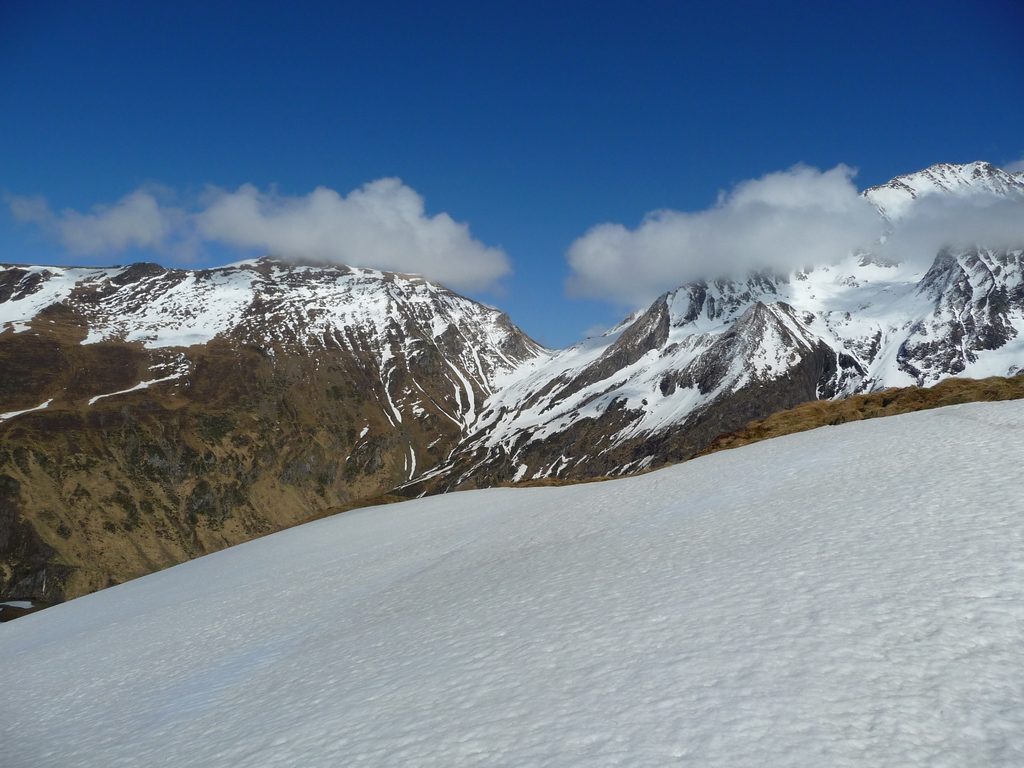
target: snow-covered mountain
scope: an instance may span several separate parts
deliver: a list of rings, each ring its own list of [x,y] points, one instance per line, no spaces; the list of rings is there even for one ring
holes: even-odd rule
[[[251,348],[269,357],[309,358],[313,366],[344,365],[367,381],[390,428],[398,430],[403,422],[446,419],[460,428],[475,421],[479,404],[524,363],[537,357],[543,350],[511,323],[505,314],[458,295],[421,277],[340,266],[300,266],[264,259],[217,268],[192,271],[168,269],[144,262],[114,269],[0,266],[0,327],[17,333],[48,328],[56,312],[85,334],[80,343],[122,342],[153,350],[187,350],[174,354],[154,355],[153,378],[137,382],[127,392],[161,384],[168,388],[186,385],[192,366],[187,349],[218,340]],[[66,393],[32,391],[35,400],[47,393],[47,402],[60,404]],[[126,392],[98,392],[89,397],[89,405]],[[415,475],[418,455],[411,449],[407,464],[409,478]]]
[[[1024,245],[1016,249],[976,247],[938,252],[928,269],[863,253],[836,264],[815,265],[788,274],[754,273],[744,279],[691,283],[669,292],[607,334],[533,361],[521,376],[489,400],[469,436],[447,463],[420,479],[423,489],[477,487],[503,481],[625,473],[693,456],[718,434],[739,428],[747,422],[807,400],[838,397],[895,386],[931,385],[948,376],[1012,376],[1024,369]],[[1024,174],[1012,175],[984,162],[964,165],[939,165],[870,189],[863,194],[896,224],[914,202],[928,196],[999,196],[1020,201],[1024,217]]]
[[[303,520],[332,507],[356,505],[377,497],[448,455],[500,382],[544,352],[501,313],[416,276],[334,266],[296,266],[264,258],[215,269],[173,271],[150,263],[108,268],[0,267],[0,534],[0,593],[54,600],[128,578]]]
[[[430,406],[457,422],[473,421],[477,402],[492,392],[497,381],[540,352],[540,348],[509,322],[507,316],[417,276],[340,266],[300,266],[262,258],[219,268],[193,271],[166,269],[155,264],[140,263],[110,269],[0,266],[0,329],[27,330],[43,311],[55,307],[74,315],[87,333],[81,344],[109,341],[137,342],[150,349],[190,347],[223,338],[257,348],[271,356],[296,352],[316,357],[339,349],[376,371],[387,416],[395,425]],[[432,374],[448,381],[449,390],[436,397],[422,392],[415,373],[426,368]],[[400,386],[392,381],[397,373],[405,380]]]
[[[986,162],[979,161],[966,164],[956,164],[940,163],[918,172],[898,176],[887,183],[869,188],[864,193],[865,197],[873,203],[885,217],[894,221],[904,217],[912,208],[916,200],[936,196],[968,197],[981,194],[1009,197],[1024,200],[1024,172],[1011,173]]]
[[[563,488],[499,489],[447,495],[351,513],[294,528],[0,626],[0,736],[4,763],[11,766],[363,766],[813,766],[1024,765],[1024,576],[1019,545],[1024,536],[1024,402],[966,405],[827,428],[720,453],[640,477]]]

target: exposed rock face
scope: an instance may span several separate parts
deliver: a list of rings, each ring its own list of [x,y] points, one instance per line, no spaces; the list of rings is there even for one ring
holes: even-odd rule
[[[501,314],[417,277],[338,267],[299,267],[263,260],[220,269],[183,272],[145,263],[115,269],[0,268],[0,528],[0,595],[51,601],[80,594],[299,522],[326,508],[378,496],[446,457],[497,382],[543,351]]]

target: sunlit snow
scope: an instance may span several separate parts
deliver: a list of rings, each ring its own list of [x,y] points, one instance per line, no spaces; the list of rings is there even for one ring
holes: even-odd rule
[[[0,332],[27,333],[42,311],[58,303],[77,309],[89,325],[82,344],[114,340],[137,342],[149,349],[170,349],[208,343],[230,335],[261,348],[271,358],[279,347],[320,359],[326,349],[340,348],[378,358],[384,413],[394,427],[403,422],[405,406],[400,396],[400,386],[422,388],[415,377],[394,376],[429,343],[442,352],[441,359],[447,370],[437,375],[452,384],[454,414],[434,403],[440,413],[462,428],[472,424],[482,401],[475,393],[490,394],[526,362],[549,354],[515,330],[502,314],[419,277],[345,266],[313,267],[263,259],[198,271],[164,270],[152,265],[104,268],[11,267],[23,272],[10,299],[0,302]],[[134,391],[170,378],[158,378],[103,397]]]
[[[970,405],[821,429],[714,455],[640,477],[563,488],[501,489],[453,494],[342,515],[261,539],[0,626],[0,761],[11,766],[665,766],[1024,765],[1024,477],[1024,402]]]

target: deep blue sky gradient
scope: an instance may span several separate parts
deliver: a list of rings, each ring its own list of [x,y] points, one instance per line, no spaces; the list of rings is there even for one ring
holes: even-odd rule
[[[657,208],[702,209],[712,204],[721,188],[801,162],[826,169],[842,161],[859,168],[858,184],[867,186],[936,162],[1016,161],[1024,154],[1024,4],[1017,0],[981,2],[557,3],[420,3],[26,2],[0,2],[0,192],[47,196],[55,208],[88,209],[153,181],[190,195],[210,183],[229,189],[246,182],[298,195],[324,184],[343,193],[381,176],[399,176],[426,198],[428,213],[447,211],[484,243],[504,247],[516,270],[499,293],[482,294],[544,343],[566,345],[595,325],[611,325],[627,308],[565,297],[565,249],[591,226],[607,220],[633,225]],[[67,259],[58,246],[31,227],[15,222],[5,209],[0,215],[0,259],[54,263]],[[201,264],[240,258],[211,248]],[[132,252],[101,261],[118,262],[146,256]]]

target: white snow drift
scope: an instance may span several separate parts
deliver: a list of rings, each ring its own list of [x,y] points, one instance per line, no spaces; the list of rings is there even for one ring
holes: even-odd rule
[[[469,492],[346,514],[262,539],[0,626],[0,759],[9,766],[396,766],[427,765],[604,766],[1019,765],[1024,763],[1024,500],[1024,402],[969,405],[819,430],[712,456],[637,478],[573,487]]]

